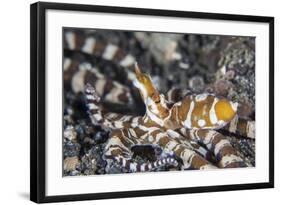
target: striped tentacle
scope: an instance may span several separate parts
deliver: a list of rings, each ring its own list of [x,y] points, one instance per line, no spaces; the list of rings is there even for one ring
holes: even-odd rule
[[[150,120],[145,123],[140,123],[137,127],[133,129],[135,136],[142,140],[146,144],[152,144],[160,146],[162,149],[168,151],[166,152],[172,151],[175,155],[183,160],[183,164],[185,168],[200,169],[212,169],[217,168],[211,164],[207,160],[199,155],[208,155],[208,153],[194,143],[190,143],[186,140],[178,133],[172,130],[162,130],[157,124],[153,123],[154,122]],[[200,151],[198,155],[195,150]]]
[[[213,130],[190,130],[189,132],[189,137],[193,140],[201,143],[205,145],[214,155],[219,167],[224,168],[244,167],[246,166],[243,159],[238,155],[236,151],[232,146],[230,142],[224,136],[218,132]],[[184,130],[182,127],[181,132],[185,132],[185,134],[188,134]]]
[[[115,157],[114,158],[114,159],[119,165],[123,167],[130,172],[144,172],[153,171],[165,166],[169,166],[176,167],[178,166],[178,163],[176,159],[172,157],[167,157],[160,159],[155,160],[157,161],[152,162],[148,162],[142,163],[134,162],[130,159],[129,159],[119,156]]]
[[[105,148],[105,158],[114,160],[117,163],[122,167],[129,171],[130,172],[137,172],[152,171],[161,167],[166,166],[172,166],[177,167],[178,163],[174,157],[170,156],[165,157],[157,160],[153,162],[141,163],[134,162],[132,159],[132,153],[131,148],[136,145],[141,144],[142,144],[141,140],[137,137],[135,131],[132,130],[134,129],[128,129],[124,128],[126,129],[122,129],[114,130],[111,134],[111,136]]]
[[[255,121],[247,120],[248,119],[239,118],[237,115],[228,125],[223,128],[223,129],[228,131],[231,133],[237,134],[240,136],[248,138],[255,139]]]
[[[175,153],[175,155],[183,160],[183,164],[185,168],[199,169],[203,170],[204,169],[215,169],[216,167],[211,164],[205,159],[199,155],[193,150],[191,149],[187,146],[176,139],[171,138],[166,132],[164,132],[160,129],[156,129],[153,131],[149,132],[149,133],[144,140],[152,144],[158,145],[164,149],[164,150],[171,151]]]
[[[208,150],[202,146],[197,143],[193,141],[188,142],[191,144],[193,150],[200,155],[205,159],[209,161],[211,159],[212,153]]]
[[[108,61],[111,61],[125,69],[128,74],[128,78],[132,81],[135,77],[135,75],[132,71],[131,68],[135,62],[135,56],[128,54],[126,54],[122,48],[115,44],[107,42],[103,39],[98,39],[96,33],[94,32],[88,34],[74,31],[75,30],[67,30],[64,33],[65,50],[66,49],[77,51],[90,55],[96,56]]]
[[[103,116],[108,120],[111,121],[115,127],[116,128],[120,129],[125,128],[134,128],[138,126],[142,121],[142,117],[138,116],[126,115],[115,113],[107,113]]]
[[[89,115],[91,119],[93,124],[99,125],[103,125],[105,129],[113,129],[132,128],[137,127],[142,121],[142,117],[139,117],[130,115],[126,115],[115,113],[107,112],[109,113],[103,113],[99,105],[100,98],[94,87],[89,84],[86,84],[85,89],[86,103],[89,111]]]
[[[167,130],[167,134],[171,137],[178,140],[180,143],[185,145],[192,150],[196,151],[199,154],[203,157],[208,160],[211,158],[211,152],[203,147],[199,145],[199,144],[194,141],[191,140],[189,136],[186,132],[189,132],[185,129],[184,128],[183,132],[179,131]]]
[[[105,147],[105,150],[104,154],[106,158],[112,159],[123,158],[130,159],[132,154],[131,152],[131,148],[137,144],[141,144],[140,140],[134,137],[130,134],[129,135],[128,130],[124,129],[116,129],[111,132],[110,137]]]
[[[132,104],[133,100],[129,88],[115,81],[105,77],[104,75],[99,72],[97,68],[93,67],[90,63],[85,62],[81,63],[77,61],[66,58],[64,61],[64,72],[66,77],[65,82],[69,82],[70,86],[74,93],[83,92],[87,83],[94,85],[98,94],[102,97],[105,101],[118,104]]]
[[[116,128],[115,127],[112,122],[106,119],[99,106],[100,98],[96,91],[95,90],[90,84],[86,84],[85,89],[86,102],[88,109],[89,116],[91,120],[94,125],[101,125],[106,129],[110,128],[112,129]]]

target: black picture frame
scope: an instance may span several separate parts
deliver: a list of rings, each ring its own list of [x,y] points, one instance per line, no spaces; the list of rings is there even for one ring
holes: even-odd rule
[[[31,66],[30,73],[30,111],[30,167],[30,199],[35,202],[39,203],[84,200],[91,200],[115,198],[132,197],[163,195],[221,191],[269,188],[274,188],[274,18],[262,16],[236,15],[212,13],[193,12],[181,11],[163,10],[136,8],[115,7],[91,5],[56,3],[39,2],[31,5],[30,10],[30,62]],[[159,16],[202,19],[229,20],[236,21],[260,22],[269,24],[269,103],[269,161],[269,181],[261,183],[254,183],[234,185],[208,186],[191,188],[178,188],[151,190],[132,191],[122,192],[96,193],[67,195],[51,196],[46,196],[45,188],[46,182],[46,168],[45,164],[46,150],[45,146],[46,134],[45,120],[46,112],[46,82],[45,78],[46,70],[45,64],[46,62],[45,58],[46,20],[46,13],[47,9],[60,10],[111,13],[133,14],[142,15]]]

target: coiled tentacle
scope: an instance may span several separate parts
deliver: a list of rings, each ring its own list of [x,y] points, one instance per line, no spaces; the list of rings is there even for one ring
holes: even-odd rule
[[[131,148],[134,146],[139,144],[139,145],[143,144],[143,141],[137,138],[133,135],[132,134],[133,130],[124,128],[125,129],[117,129],[112,131],[109,141],[107,143],[105,150],[105,158],[114,160],[116,162],[121,166],[130,171],[131,172],[148,171],[152,171],[158,168],[165,166],[171,166],[175,167],[179,165],[177,161],[174,157],[170,156],[164,157],[153,162],[141,163],[134,162],[132,159],[132,155]]]
[[[167,130],[167,134],[171,137],[175,139],[181,143],[182,144],[186,145],[189,149],[193,150],[204,158],[208,160],[211,158],[211,152],[205,148],[189,138],[186,137],[180,132],[179,131]]]
[[[190,167],[193,169],[215,169],[216,167],[212,165],[212,164],[202,157],[189,147],[176,139],[172,139],[167,133],[162,131],[161,129],[156,129],[156,127],[153,131],[149,132],[145,139],[147,143],[158,145],[161,147],[165,150],[173,151],[177,157],[181,158],[183,162],[184,167]]]
[[[219,167],[224,168],[244,167],[246,166],[242,158],[238,155],[236,151],[232,146],[230,142],[224,136],[218,132],[214,130],[187,130],[183,128],[179,130],[181,131],[180,132],[189,138],[195,141],[205,145],[207,149],[211,151],[214,155]]]

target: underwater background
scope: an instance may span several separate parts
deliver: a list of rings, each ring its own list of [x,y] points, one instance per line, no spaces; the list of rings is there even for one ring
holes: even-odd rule
[[[87,109],[83,92],[83,85],[87,81],[95,82],[99,78],[105,78],[102,96],[102,109],[123,114],[141,115],[145,114],[145,108],[138,91],[132,84],[130,77],[131,67],[124,64],[130,64],[130,60],[134,59],[144,72],[148,73],[161,93],[166,94],[170,89],[187,90],[191,93],[197,94],[204,93],[212,93],[217,96],[221,96],[239,103],[238,112],[239,117],[255,122],[255,38],[251,37],[190,34],[179,34],[121,31],[65,28],[63,32],[64,43],[63,58],[64,105],[63,162],[63,176],[89,175],[122,173],[127,172],[120,166],[104,158],[104,148],[109,136],[109,132],[100,126],[93,125],[87,114]],[[232,135],[221,131],[244,160],[248,167],[255,166],[255,140],[237,134]],[[134,148],[134,160],[139,163],[156,160],[162,151],[148,145]],[[123,86],[132,99],[121,98],[116,100],[106,99],[107,94],[116,87],[114,81]],[[79,65],[86,62],[98,71],[92,78],[79,74]],[[119,58],[114,59],[104,55],[104,51],[108,45],[115,45],[121,53]],[[88,37],[93,37],[98,48],[94,53],[88,53],[86,48],[82,46]],[[165,171],[178,169],[164,166],[154,171]],[[127,56],[128,61],[120,63]],[[71,39],[74,34],[76,39]],[[74,42],[70,45],[70,39]]]

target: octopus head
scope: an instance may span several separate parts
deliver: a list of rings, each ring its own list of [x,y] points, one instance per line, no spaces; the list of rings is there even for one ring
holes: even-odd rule
[[[147,74],[146,73],[142,73],[137,64],[136,62],[135,64],[135,71],[136,77],[133,83],[135,87],[137,87],[146,106],[148,116],[149,114],[154,116],[160,119],[164,119],[165,118],[169,115],[169,111],[164,95],[160,94],[153,84],[151,77]]]

